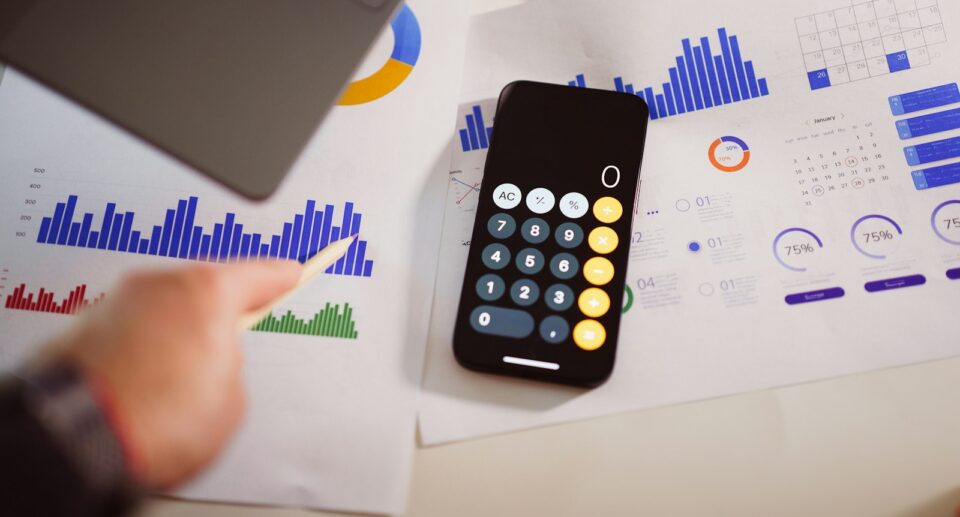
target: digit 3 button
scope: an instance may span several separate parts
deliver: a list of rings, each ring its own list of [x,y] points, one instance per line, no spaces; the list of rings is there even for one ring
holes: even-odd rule
[[[611,303],[610,299],[606,292],[598,288],[588,288],[582,292],[578,298],[578,306],[581,312],[588,317],[593,318],[598,318],[607,313],[610,307]]]
[[[600,286],[605,285],[612,280],[614,273],[614,268],[612,263],[607,259],[603,257],[594,257],[586,261],[583,267],[583,274],[586,280],[591,284]]]
[[[623,212],[623,208],[620,202],[615,198],[607,196],[599,199],[594,203],[593,209],[593,213],[596,219],[603,223],[609,224],[619,220]]]
[[[572,305],[574,296],[571,288],[563,284],[553,284],[545,292],[544,297],[544,301],[549,308],[555,311],[563,311],[567,309]]]
[[[569,336],[569,324],[561,317],[556,315],[552,315],[547,317],[540,323],[539,332],[542,339],[548,343],[555,344],[563,342]]]
[[[619,241],[617,234],[609,227],[602,226],[596,228],[591,231],[588,237],[588,242],[591,249],[595,252],[601,254],[607,254],[615,250]]]
[[[574,341],[579,348],[588,351],[592,351],[598,349],[604,344],[606,337],[606,332],[604,327],[598,321],[587,319],[579,322],[573,329],[573,337]]]

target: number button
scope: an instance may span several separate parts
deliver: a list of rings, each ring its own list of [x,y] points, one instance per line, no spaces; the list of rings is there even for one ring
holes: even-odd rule
[[[497,206],[506,210],[514,208],[520,204],[522,196],[520,189],[515,185],[509,183],[505,183],[498,186],[494,189],[493,196],[494,201]]]
[[[495,307],[486,305],[481,305],[472,311],[470,318],[470,323],[474,330],[481,333],[513,338],[524,338],[530,335],[534,329],[534,321],[532,316],[525,311]]]
[[[500,298],[505,293],[505,283],[498,275],[492,274],[484,274],[478,281],[476,285],[476,290],[479,297],[486,301],[494,301]]]
[[[484,250],[482,256],[482,261],[489,269],[498,270],[503,269],[510,261],[511,255],[507,247],[502,244],[494,243],[487,246]]]
[[[607,313],[610,307],[611,303],[610,299],[606,292],[598,288],[588,288],[581,293],[578,299],[578,306],[581,312],[587,316],[593,318],[597,318],[602,316]]]
[[[597,253],[602,254],[607,254],[615,250],[619,241],[617,234],[610,227],[597,227],[591,231],[588,237],[588,242],[591,249]]]
[[[555,311],[563,311],[567,309],[572,305],[574,297],[573,291],[568,286],[561,284],[554,284],[549,287],[545,293],[545,302],[548,307]]]
[[[573,334],[573,338],[578,347],[587,351],[592,351],[598,349],[604,344],[606,336],[605,328],[597,321],[588,319],[581,321],[574,327]]]
[[[612,280],[614,273],[614,269],[612,264],[608,259],[601,257],[593,257],[586,262],[583,269],[584,278],[593,285],[605,285]]]
[[[543,268],[544,262],[544,257],[541,252],[533,248],[527,248],[518,253],[516,260],[516,266],[522,273],[530,275],[536,274]]]
[[[609,224],[619,220],[623,212],[623,208],[620,202],[615,198],[607,196],[601,198],[596,201],[593,207],[593,213],[596,219],[603,223]]]
[[[581,217],[586,214],[589,206],[587,199],[583,194],[572,192],[564,195],[560,201],[560,210],[563,215],[572,219],[576,219]]]
[[[529,210],[537,214],[544,214],[550,211],[555,206],[555,198],[553,193],[549,190],[545,188],[534,188],[527,196],[526,203]]]
[[[516,231],[516,224],[514,218],[505,213],[499,213],[490,218],[487,225],[488,231],[492,236],[498,239],[504,239],[511,236]]]
[[[551,273],[556,277],[562,279],[569,279],[574,277],[577,273],[579,269],[579,264],[577,260],[572,254],[566,253],[559,253],[551,259],[550,266]]]
[[[511,286],[510,292],[512,300],[518,305],[523,306],[529,306],[536,302],[539,297],[539,288],[536,283],[529,279],[520,279]]]
[[[546,240],[549,236],[549,226],[547,222],[540,218],[532,218],[525,221],[521,227],[521,234],[525,241],[535,244],[538,244]]]
[[[569,324],[561,317],[556,315],[552,315],[545,318],[541,323],[539,327],[540,336],[548,343],[555,344],[563,342],[569,336]]]
[[[566,222],[559,225],[555,233],[555,239],[560,246],[569,249],[576,247],[582,242],[584,235],[583,230],[577,224],[570,222]]]

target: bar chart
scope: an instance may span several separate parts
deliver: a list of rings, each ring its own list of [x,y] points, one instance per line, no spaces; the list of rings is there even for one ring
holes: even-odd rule
[[[331,306],[328,302],[323,309],[315,314],[309,320],[298,318],[289,310],[278,318],[272,312],[251,329],[251,331],[306,335],[321,337],[335,337],[351,339],[356,339],[358,335],[353,318],[353,310],[349,304],[345,303],[341,312],[339,304]]]
[[[258,258],[285,258],[304,262],[331,243],[359,232],[362,218],[350,201],[345,203],[339,225],[335,224],[336,210],[330,203],[319,209],[315,200],[308,200],[304,210],[282,224],[282,230],[272,235],[246,231],[233,212],[226,213],[222,223],[216,223],[210,231],[195,223],[199,201],[196,196],[178,200],[176,208],[167,209],[163,223],[154,225],[148,230],[134,230],[136,212],[120,211],[116,203],[108,202],[99,216],[90,211],[78,217],[77,211],[78,195],[69,195],[65,202],[58,202],[52,215],[43,217],[37,235],[36,243],[127,253],[214,262],[239,261]],[[366,258],[367,241],[357,239],[346,255],[326,270],[328,274],[363,277],[372,276],[373,261]],[[99,229],[94,229],[94,220],[100,220]]]
[[[475,104],[472,108],[472,112],[465,115],[465,128],[458,129],[462,150],[465,152],[489,148],[489,143],[493,128],[485,125],[481,107]]]
[[[103,292],[91,300],[87,298],[87,284],[82,284],[71,290],[69,294],[55,302],[56,294],[43,288],[38,291],[28,293],[26,284],[22,283],[13,292],[6,297],[4,307],[8,309],[61,314],[74,314],[81,309],[101,303],[104,298]]]

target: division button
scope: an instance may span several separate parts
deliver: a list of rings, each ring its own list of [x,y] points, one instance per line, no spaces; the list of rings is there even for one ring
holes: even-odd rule
[[[536,283],[529,279],[522,279],[515,281],[510,290],[511,299],[518,305],[526,307],[531,305],[539,299],[539,288]]]
[[[482,261],[485,266],[494,270],[501,270],[509,264],[511,256],[509,249],[505,245],[498,243],[494,243],[485,247],[482,253]]]
[[[571,222],[566,222],[559,225],[555,233],[555,238],[558,244],[562,247],[569,249],[576,247],[583,241],[584,233],[580,226]]]
[[[584,264],[583,270],[583,274],[586,280],[592,284],[600,286],[605,285],[612,280],[614,273],[614,269],[612,264],[608,259],[601,257],[593,257]]]
[[[551,344],[555,344],[563,342],[569,336],[569,326],[565,319],[556,315],[551,315],[542,320],[539,327],[539,332],[544,341]]]
[[[537,214],[543,214],[548,212],[555,206],[555,198],[553,193],[549,190],[545,188],[535,188],[529,192],[526,199],[526,203],[529,210]]]
[[[538,244],[546,240],[550,234],[550,228],[547,222],[540,218],[535,217],[525,221],[521,227],[521,234],[524,240],[534,244]]]
[[[559,208],[562,214],[568,218],[575,219],[582,217],[588,211],[589,203],[584,195],[576,192],[566,193],[561,199]]]
[[[588,351],[596,350],[604,344],[606,337],[606,330],[598,321],[586,319],[581,321],[574,327],[573,334],[574,341],[579,348]]]
[[[598,288],[588,288],[582,292],[578,298],[578,306],[581,312],[588,317],[593,318],[598,318],[607,313],[610,307],[611,303],[610,299],[606,292]]]
[[[566,280],[574,277],[577,273],[579,269],[579,263],[573,255],[568,253],[559,253],[552,258],[550,264],[550,271],[557,278]]]
[[[594,203],[593,209],[593,213],[596,219],[603,223],[609,224],[619,220],[623,212],[623,208],[620,202],[615,198],[607,196],[599,199]]]
[[[504,239],[511,236],[516,231],[516,224],[514,218],[505,213],[500,213],[492,216],[489,220],[487,226],[488,232],[494,237],[498,239]]]
[[[522,273],[530,275],[536,274],[543,268],[545,259],[543,255],[539,250],[532,248],[526,248],[519,252],[516,258],[516,266]]]
[[[476,291],[479,297],[486,301],[494,301],[500,298],[505,293],[505,283],[497,274],[484,274],[478,281],[476,285]]]
[[[544,301],[549,308],[555,311],[563,311],[569,308],[572,304],[574,299],[574,295],[571,288],[563,284],[553,284],[545,292],[544,297]]]
[[[607,254],[615,250],[619,242],[618,234],[608,227],[603,226],[595,228],[591,231],[588,237],[588,242],[591,249],[597,253],[602,254]]]
[[[515,338],[525,338],[533,332],[535,324],[533,318],[529,313],[520,310],[481,305],[472,311],[470,318],[470,325],[479,333]]]
[[[519,205],[522,197],[520,189],[516,185],[508,183],[503,183],[495,188],[493,194],[493,199],[496,205],[503,209],[512,209]]]

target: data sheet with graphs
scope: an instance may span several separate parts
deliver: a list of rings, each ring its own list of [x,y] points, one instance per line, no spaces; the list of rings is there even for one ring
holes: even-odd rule
[[[707,398],[946,357],[960,353],[955,314],[960,302],[960,91],[955,66],[959,59],[960,4],[943,0],[817,0],[806,2],[735,1],[718,4],[681,0],[656,8],[627,0],[593,2],[532,0],[525,5],[475,18],[471,25],[448,192],[420,422],[423,442],[432,444],[624,411]],[[517,78],[618,91],[644,98],[651,112],[631,237],[628,269],[616,366],[609,382],[593,390],[579,390],[469,372],[456,364],[451,349],[452,330],[487,148],[494,137],[496,96],[505,84]],[[555,173],[590,176],[597,171],[562,170]]]
[[[407,493],[415,437],[416,407],[429,314],[420,309],[430,303],[440,228],[444,182],[449,161],[449,137],[454,121],[467,15],[465,2],[412,0],[399,9],[349,86],[276,194],[262,204],[242,199],[8,67],[0,79],[0,259],[0,370],[7,373],[98,304],[107,302],[125,271],[275,258],[304,261],[337,239],[360,234],[345,256],[242,335],[249,404],[247,418],[222,458],[207,472],[176,495],[196,499],[312,507],[382,513],[402,513]]]

